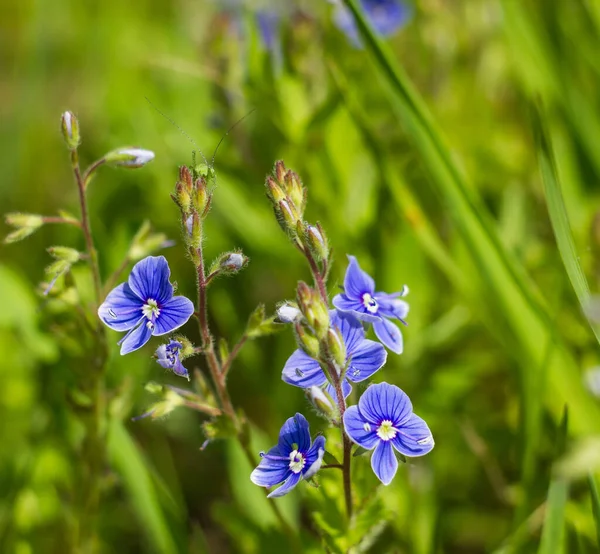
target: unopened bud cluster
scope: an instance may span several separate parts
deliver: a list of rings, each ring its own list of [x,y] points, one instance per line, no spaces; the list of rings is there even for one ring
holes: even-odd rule
[[[296,241],[318,261],[327,261],[329,257],[329,250],[327,237],[319,223],[315,225],[310,224],[303,219],[307,201],[307,191],[298,175],[285,167],[283,161],[277,161],[272,174],[266,178],[266,193],[272,204],[276,218],[280,226],[292,239]]]

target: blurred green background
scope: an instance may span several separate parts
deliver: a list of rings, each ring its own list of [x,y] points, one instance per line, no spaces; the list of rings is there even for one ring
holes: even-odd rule
[[[308,220],[322,222],[336,255],[329,287],[333,295],[344,276],[346,252],[356,255],[384,291],[409,286],[411,306],[403,356],[392,356],[377,377],[402,387],[433,431],[437,446],[427,458],[400,468],[392,486],[379,488],[364,459],[356,460],[362,489],[376,491],[385,525],[365,527],[362,551],[409,553],[599,552],[586,472],[598,467],[598,449],[577,446],[600,433],[600,406],[584,385],[584,373],[598,363],[598,344],[578,302],[586,299],[577,264],[594,292],[600,277],[599,181],[600,177],[600,4],[594,0],[422,0],[412,3],[412,17],[387,43],[393,63],[402,68],[400,85],[388,78],[372,44],[357,49],[332,22],[333,6],[316,0],[295,4],[225,5],[206,1],[3,1],[0,25],[0,169],[1,212],[20,211],[53,215],[61,208],[78,213],[77,195],[59,126],[60,114],[69,108],[79,117],[83,142],[79,153],[85,165],[118,146],[137,145],[157,153],[151,165],[135,171],[102,168],[89,190],[92,222],[104,277],[119,265],[137,228],[146,220],[179,244],[164,251],[181,294],[194,296],[194,273],[180,246],[178,210],[169,197],[180,165],[189,163],[195,146],[145,101],[146,97],[184,129],[208,158],[227,129],[252,109],[256,110],[226,137],[215,159],[217,182],[205,245],[208,258],[238,246],[252,261],[242,274],[216,283],[209,293],[209,311],[215,333],[236,341],[255,305],[293,298],[296,282],[311,275],[278,227],[263,191],[264,178],[278,158],[299,173],[309,190]],[[250,469],[235,443],[215,442],[202,451],[201,415],[180,409],[163,420],[129,421],[151,405],[143,384],[151,380],[185,386],[185,381],[166,373],[150,357],[158,341],[123,359],[118,354],[116,333],[109,332],[111,355],[107,381],[113,395],[108,468],[103,477],[100,535],[105,552],[281,552],[290,548],[275,526],[261,490],[248,481]],[[76,229],[47,225],[24,242],[0,247],[0,552],[64,552],[70,522],[78,517],[70,504],[81,432],[68,400],[78,372],[85,371],[86,349],[62,308],[35,293],[49,259],[44,249],[52,245],[85,246]],[[282,422],[299,410],[309,418],[313,432],[326,428],[297,389],[284,385],[279,374],[294,345],[290,331],[250,343],[233,367],[229,381],[233,399],[252,423],[256,450],[273,445]],[[295,528],[301,528],[300,551],[319,552],[325,521],[315,517],[318,492],[303,486],[279,503]],[[564,405],[569,409],[569,446],[579,453],[580,467],[568,470],[573,482],[550,477]],[[280,9],[279,42],[270,51],[261,39],[255,13],[265,9]],[[569,280],[549,217],[549,205],[554,214]],[[83,266],[75,272],[84,289],[88,279]],[[415,95],[401,96],[409,78]],[[197,340],[194,324],[183,330]],[[426,105],[431,117],[415,117]]]

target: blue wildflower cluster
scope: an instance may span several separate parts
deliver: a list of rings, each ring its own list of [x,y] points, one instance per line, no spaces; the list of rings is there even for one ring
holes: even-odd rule
[[[407,286],[393,294],[377,291],[374,279],[361,269],[355,257],[350,255],[342,292],[331,300],[335,309],[330,309],[326,283],[331,257],[325,233],[320,225],[310,225],[302,219],[306,203],[306,190],[297,175],[278,162],[273,175],[266,179],[267,192],[280,225],[308,260],[315,282],[314,288],[300,281],[297,291],[297,306],[289,302],[283,303],[278,311],[279,321],[293,324],[298,347],[284,365],[282,376],[283,382],[305,389],[308,398],[333,423],[341,428],[344,441],[344,462],[341,466],[343,471],[349,471],[351,441],[366,450],[373,450],[371,466],[378,479],[386,486],[391,482],[398,468],[398,460],[394,452],[411,457],[426,455],[434,446],[433,436],[424,420],[414,414],[408,396],[398,387],[384,382],[367,387],[357,405],[347,406],[346,402],[352,390],[352,384],[368,380],[386,364],[387,355],[385,347],[399,355],[403,350],[402,334],[394,320],[405,325],[409,307],[404,298],[408,292]],[[326,444],[324,437],[318,435],[311,447],[308,423],[300,413],[284,423],[278,445],[262,456],[262,460],[250,477],[258,486],[271,487],[284,483],[268,496],[282,496],[304,479],[311,478],[321,466]],[[370,324],[381,344],[366,338],[366,327]],[[351,512],[351,492],[346,490],[347,506]]]

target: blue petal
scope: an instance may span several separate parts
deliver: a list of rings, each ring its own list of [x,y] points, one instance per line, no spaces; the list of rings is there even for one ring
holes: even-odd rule
[[[361,1],[367,16],[377,33],[383,36],[390,36],[406,22],[410,15],[410,10],[406,4],[399,0],[363,0]]]
[[[362,304],[362,297],[365,293],[374,294],[375,285],[374,280],[365,272],[361,269],[355,257],[348,255],[349,263],[345,276],[344,283],[344,293],[349,298],[359,300]]]
[[[268,456],[282,456],[278,446],[275,446],[268,451],[267,456],[262,458],[258,466],[252,471],[250,478],[253,483],[259,486],[266,487],[270,487],[278,484],[284,481],[291,472],[289,468],[289,460],[273,460],[268,458]]]
[[[387,485],[391,482],[395,475],[398,467],[398,461],[393,451],[391,442],[387,441],[380,441],[373,454],[371,460],[371,465],[374,472],[380,481],[385,485]]]
[[[166,303],[173,295],[173,288],[169,281],[170,271],[167,261],[164,256],[152,257],[154,256],[148,256],[134,265],[128,281],[132,291],[145,302],[149,299],[154,299],[160,304]]]
[[[352,441],[366,449],[370,450],[374,448],[380,440],[376,433],[377,426],[367,421],[363,416],[357,406],[350,406],[344,413],[343,421],[345,431]]]
[[[138,349],[148,342],[152,334],[152,330],[147,325],[148,321],[143,315],[139,322],[141,323],[137,327],[129,331],[119,342],[121,348],[120,352],[122,356]]]
[[[434,441],[430,430],[424,420],[415,414],[411,414],[409,418],[403,424],[398,430],[396,437],[390,441],[401,454],[411,457],[421,456],[426,454],[432,450],[434,446]]]
[[[335,308],[340,312],[344,314],[350,314],[362,321],[369,322],[374,322],[380,320],[379,316],[368,313],[361,301],[348,298],[345,294],[338,294],[333,298],[332,302]]]
[[[289,357],[283,369],[282,376],[283,381],[289,384],[300,387],[305,388],[315,385],[320,386],[328,382],[326,377],[318,362],[309,356],[303,351],[298,349]]]
[[[175,296],[165,303],[160,305],[160,313],[156,320],[153,335],[158,336],[166,334],[180,327],[187,322],[194,312],[194,306],[190,299],[183,296]]]
[[[335,387],[328,382],[326,388],[325,386],[325,391],[329,394],[336,404],[338,402],[337,395],[337,391],[336,393]],[[342,391],[344,398],[348,397],[352,391],[352,387],[350,383],[345,379],[342,382]]]
[[[357,348],[351,352],[351,360],[345,376],[351,381],[356,382],[363,381],[371,376],[385,364],[387,357],[387,353],[384,347],[380,344],[374,341],[368,340],[363,340]]]
[[[188,378],[189,381],[189,375],[187,370],[183,365],[179,358],[177,355],[176,360],[174,366],[173,365],[172,370],[176,375]]]
[[[134,327],[142,314],[141,310],[143,305],[143,301],[133,293],[127,283],[122,283],[110,292],[104,302],[98,309],[98,315],[103,322],[110,328],[116,331],[124,331],[129,330]]]
[[[296,473],[290,472],[290,475],[280,487],[276,489],[267,496],[267,498],[271,498],[280,497],[286,494],[297,485],[301,477],[301,473]]]
[[[384,420],[390,420],[397,428],[402,425],[412,413],[412,405],[407,395],[400,389],[397,386],[384,383],[370,385],[359,399],[358,406],[363,417],[371,423],[378,425]]]
[[[310,449],[311,441],[308,422],[302,414],[296,412],[296,416],[290,418],[285,422],[280,431],[278,445],[283,456],[289,455],[289,453],[296,449],[300,452],[306,452]]]
[[[373,328],[380,341],[388,348],[392,351],[398,354],[401,354],[403,350],[403,340],[402,335],[398,327],[387,319],[383,318],[378,321],[373,323]]]
[[[306,454],[306,462],[305,469],[302,474],[304,479],[309,479],[320,469],[325,451],[325,445],[326,439],[322,436],[317,436],[313,444]]]
[[[409,311],[409,304],[405,301],[393,297],[396,295],[388,295],[384,293],[376,293],[375,298],[379,304],[379,309],[378,313],[383,316],[398,319],[403,321],[406,317]]]

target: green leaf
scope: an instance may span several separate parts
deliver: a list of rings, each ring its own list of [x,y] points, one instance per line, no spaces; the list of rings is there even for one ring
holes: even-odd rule
[[[591,499],[592,505],[592,510],[594,518],[596,530],[597,540],[597,545],[600,550],[600,497],[594,476],[591,472],[588,475],[588,482],[590,490]]]
[[[158,500],[158,496],[146,462],[138,447],[120,421],[114,418],[109,422],[108,445],[108,454],[112,464],[121,476],[125,487],[142,526],[148,537],[148,543],[152,545],[152,550],[158,553],[169,552],[179,552],[174,538],[171,534],[169,527]]]
[[[369,452],[371,452],[361,446],[357,446],[353,453],[353,457],[356,457],[361,456]]]
[[[323,461],[325,464],[332,465],[341,465],[340,463],[334,455],[327,451],[326,450],[323,457]]]
[[[254,311],[249,318],[246,331],[248,338],[252,339],[278,332],[284,327],[275,322],[276,316],[266,317],[265,314],[265,307],[261,303]]]

